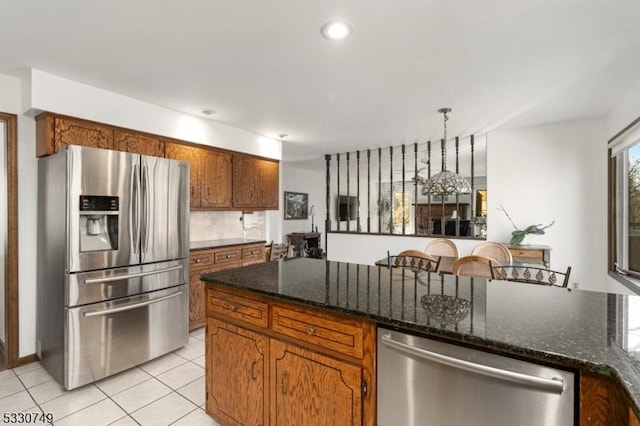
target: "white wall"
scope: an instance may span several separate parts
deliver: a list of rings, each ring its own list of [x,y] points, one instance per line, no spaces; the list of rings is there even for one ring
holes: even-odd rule
[[[378,260],[385,258],[388,250],[392,256],[404,250],[413,249],[424,250],[427,245],[434,238],[420,237],[381,235],[363,235],[340,233],[331,233],[329,236],[327,256],[327,260],[346,262],[352,262],[372,265]],[[453,239],[461,256],[469,255],[474,246],[479,242],[476,240]]]
[[[604,120],[589,120],[514,130],[494,131],[487,137],[488,240],[508,242],[513,229],[504,214],[496,209],[502,203],[519,226],[556,221],[555,225],[532,242],[552,246],[551,267],[560,270],[572,265],[572,283],[577,282],[580,288],[604,291],[606,287],[606,133]],[[329,260],[351,261],[370,264],[385,256],[387,250],[394,252],[409,248],[424,249],[430,238],[329,234],[328,255]],[[476,241],[456,240],[461,255],[469,254]]]
[[[290,161],[283,161],[281,164],[281,176],[282,180],[281,191],[281,206],[283,206],[283,195],[284,191],[309,193],[309,208],[314,205],[314,213],[313,222],[314,228],[317,227],[319,232],[323,233],[322,238],[321,245],[324,246],[324,237],[326,213],[326,176],[325,161],[322,157],[312,160],[294,162]],[[311,232],[311,216],[306,220],[283,220],[281,215],[282,224],[282,241],[286,241],[286,235],[293,232]]]
[[[555,225],[547,230],[544,236],[534,236],[532,243],[551,245],[551,268],[561,270],[572,265],[571,283],[579,283],[579,288],[604,291],[606,286],[607,243],[606,238],[607,210],[606,133],[605,120],[591,120],[556,124],[532,128],[491,132],[488,139],[487,165],[488,169],[488,240],[508,241],[513,227],[504,214],[496,209],[502,204],[507,210],[518,227],[555,221]]]

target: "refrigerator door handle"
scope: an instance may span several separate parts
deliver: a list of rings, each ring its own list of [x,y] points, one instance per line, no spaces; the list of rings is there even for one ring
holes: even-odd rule
[[[100,278],[92,278],[84,280],[84,284],[88,284],[103,283],[123,280],[140,277],[168,272],[183,269],[183,265],[179,265],[167,268],[159,270],[149,271],[130,274]]]
[[[129,212],[129,229],[131,230],[130,235],[130,243],[134,254],[137,254],[140,243],[140,233],[139,204],[139,174],[138,165],[134,165],[133,171],[131,175],[130,191],[132,203]]]
[[[184,293],[180,291],[167,296],[166,296],[143,302],[133,304],[126,306],[110,309],[102,311],[89,311],[84,313],[84,317],[89,317],[106,315],[114,313],[126,311],[135,309],[157,303],[180,296]]]
[[[142,165],[142,191],[143,213],[143,234],[142,239],[143,251],[147,253],[149,246],[149,224],[151,219],[150,216],[150,203],[149,180],[149,174],[147,165]]]
[[[451,357],[438,353],[430,351],[397,341],[384,334],[381,338],[383,344],[402,352],[451,367],[460,369],[474,373],[491,377],[501,380],[533,387],[541,391],[561,395],[564,390],[564,381],[560,378],[554,378],[548,379],[506,370]]]

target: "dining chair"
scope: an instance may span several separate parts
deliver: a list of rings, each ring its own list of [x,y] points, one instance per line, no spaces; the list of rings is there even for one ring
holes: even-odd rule
[[[272,244],[270,257],[270,261],[287,258],[288,256],[289,248],[289,244],[285,243],[281,244]]]
[[[436,259],[429,255],[419,250],[406,250],[399,253],[398,255],[390,257],[389,266],[392,267],[406,267],[415,272],[421,271],[432,272],[437,272],[440,259]]]
[[[496,242],[483,242],[474,247],[471,254],[490,258],[504,265],[509,265],[513,263],[512,255],[509,249],[503,244]]]
[[[499,266],[500,263],[488,257],[476,255],[468,255],[470,256],[465,256],[457,260],[454,264],[452,270],[452,274],[458,276],[466,276],[493,279],[493,273],[492,266]]]
[[[493,265],[491,269],[493,275],[493,279],[515,282],[540,285],[555,286],[564,288],[568,287],[572,267],[570,265],[565,272],[556,271],[540,267],[525,265]]]
[[[449,239],[443,238],[433,239],[425,248],[425,253],[426,253],[432,256],[442,256],[451,257],[457,259],[459,258],[459,252],[457,247],[454,242]]]

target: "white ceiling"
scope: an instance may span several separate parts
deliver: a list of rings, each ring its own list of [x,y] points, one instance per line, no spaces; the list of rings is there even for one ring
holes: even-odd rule
[[[30,67],[194,115],[204,108],[217,110],[214,120],[271,137],[286,132],[285,159],[436,139],[442,136],[442,118],[435,110],[446,105],[452,107],[450,136],[479,133],[498,127],[510,127],[605,116],[629,87],[636,87],[640,80],[640,37],[637,30],[640,19],[640,2],[636,0],[352,0],[348,1],[259,0],[103,1],[71,0],[9,0],[0,5],[0,67],[7,69]],[[320,36],[320,27],[331,19],[342,19],[354,26],[354,35],[346,41],[330,42]]]

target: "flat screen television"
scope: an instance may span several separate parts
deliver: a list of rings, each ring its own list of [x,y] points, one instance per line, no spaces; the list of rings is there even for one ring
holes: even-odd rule
[[[359,206],[358,200],[356,196],[344,196],[340,195],[342,196],[338,196],[338,215],[340,221],[355,220],[357,219],[357,213]]]

